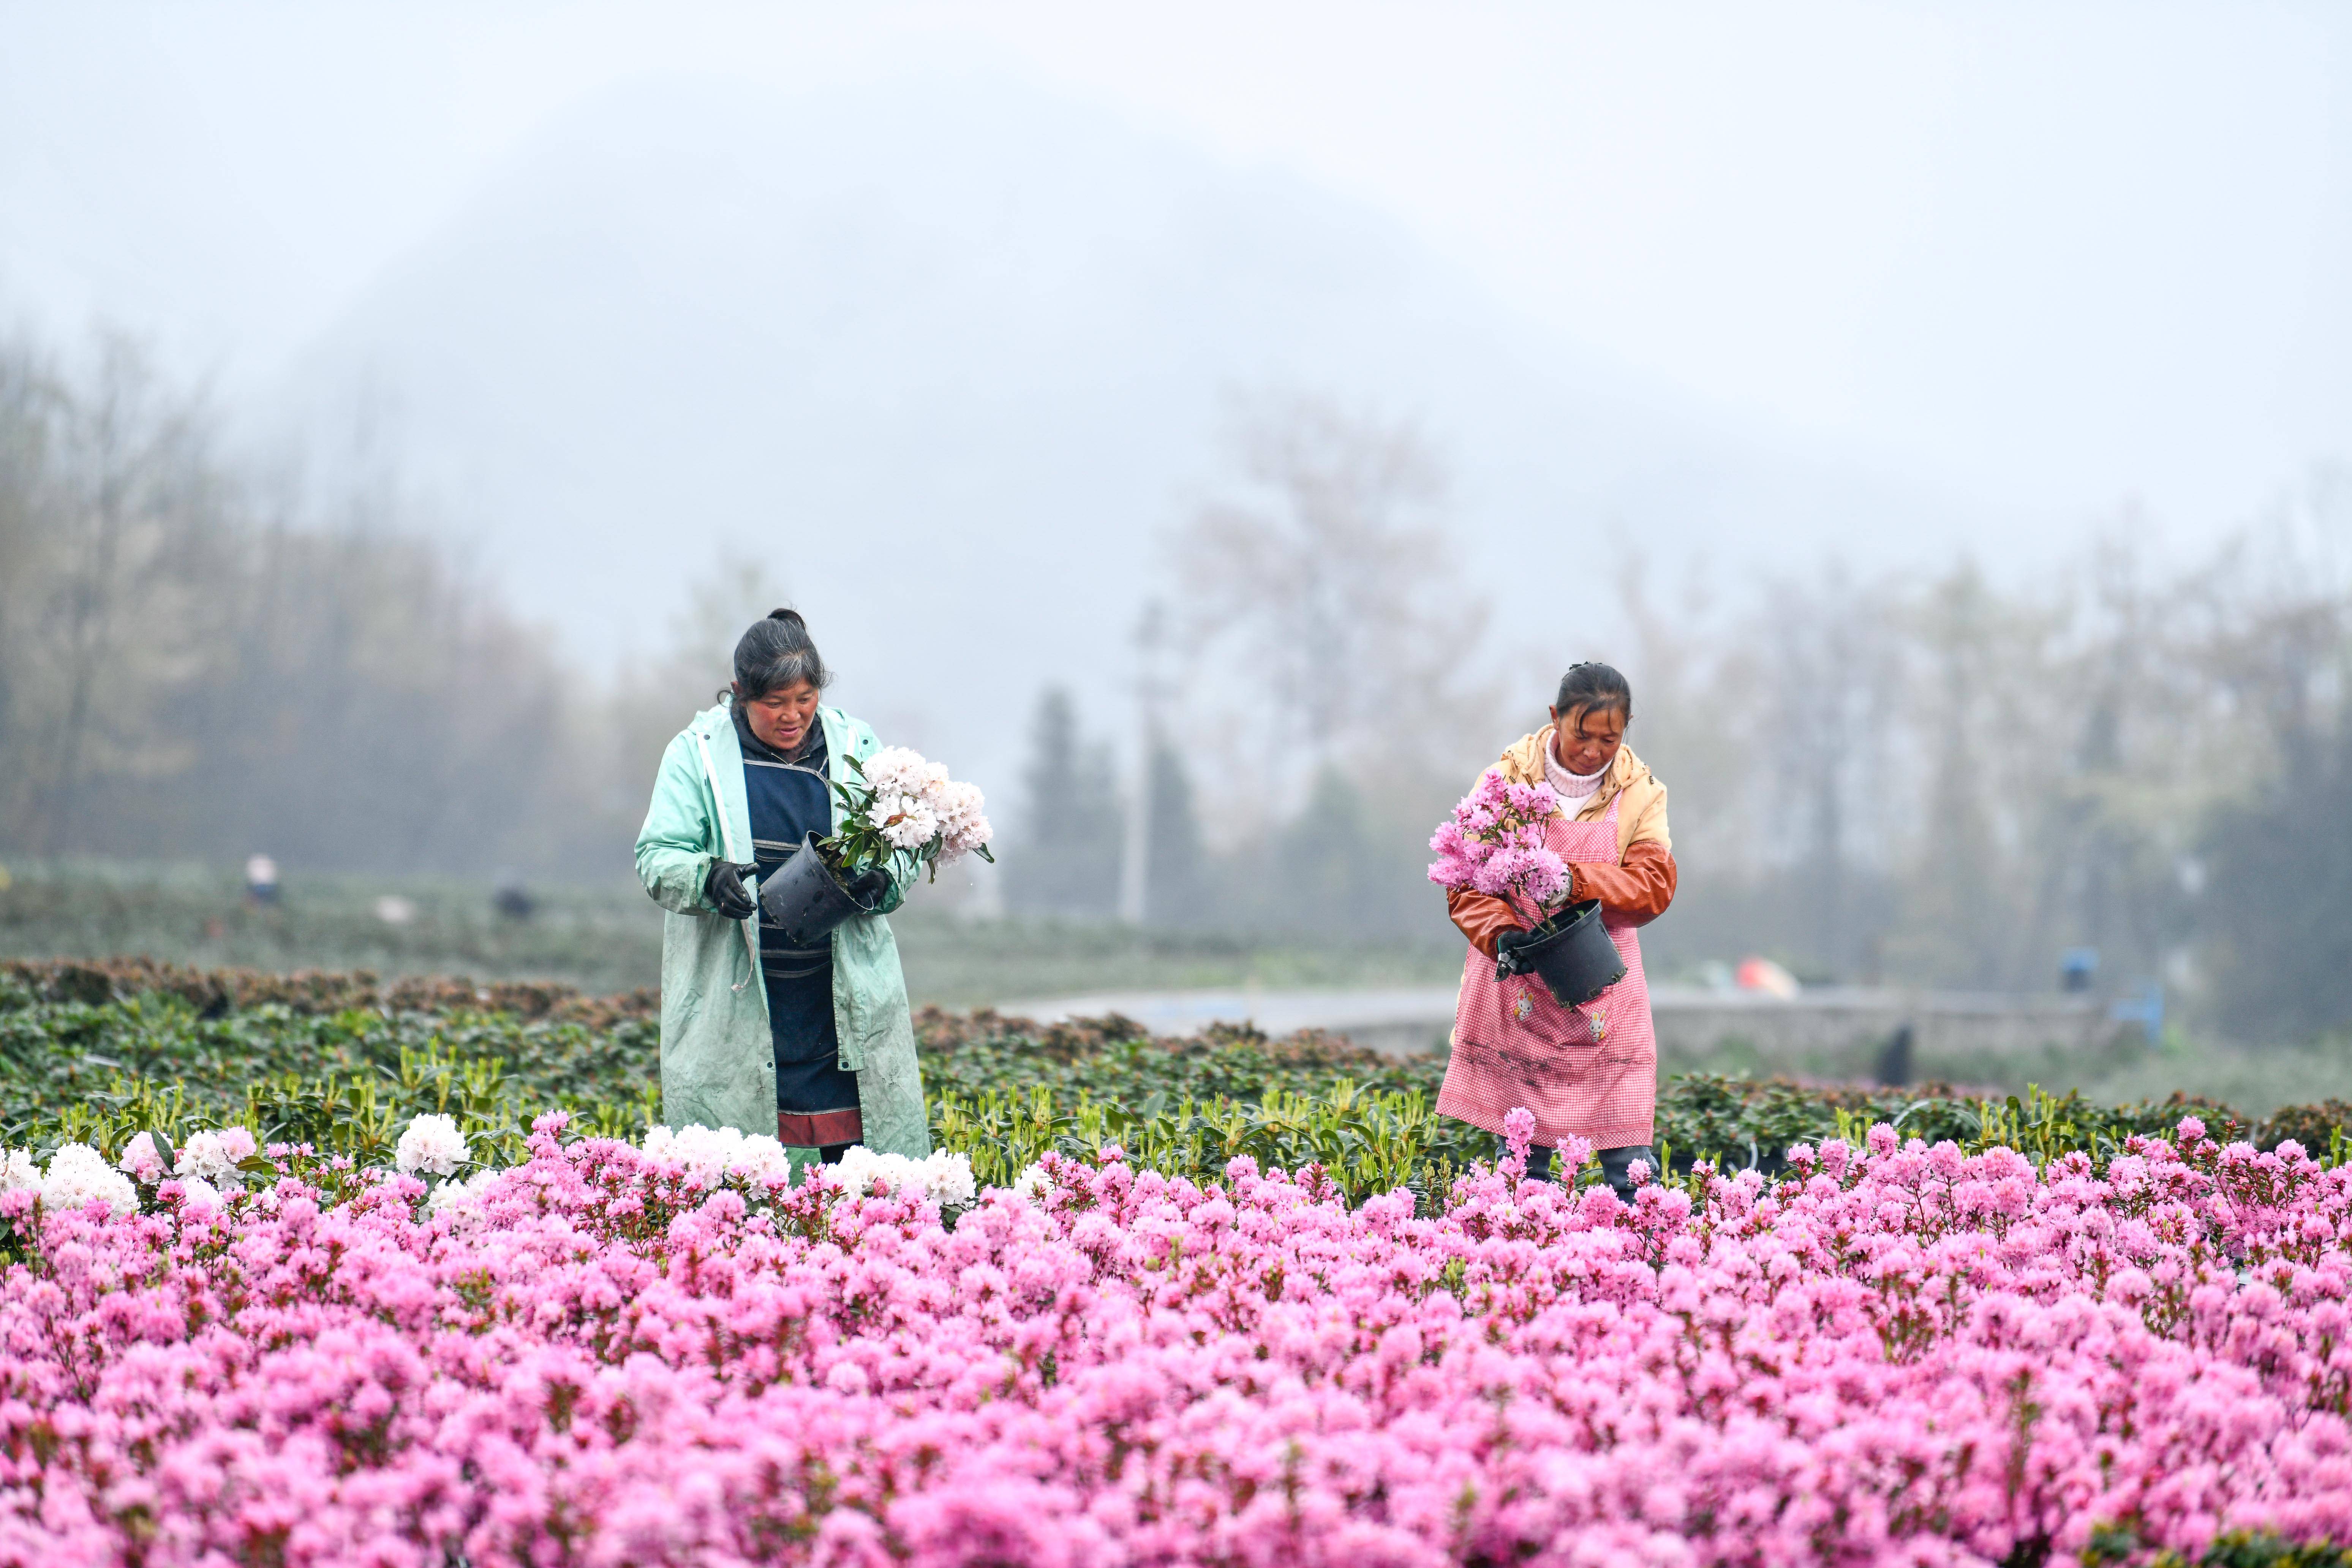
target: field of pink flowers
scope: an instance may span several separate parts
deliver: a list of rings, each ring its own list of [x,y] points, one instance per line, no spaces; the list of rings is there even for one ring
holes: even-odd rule
[[[2009,1563],[2197,1556],[2223,1531],[2352,1542],[2352,1317],[2345,1306],[2352,1172],[2208,1141],[2194,1121],[2095,1169],[2078,1153],[2038,1172],[2018,1152],[1899,1144],[1891,1131],[1801,1152],[1791,1181],[1714,1180],[1702,1198],[1653,1186],[1634,1205],[1482,1172],[1426,1216],[1404,1192],[1346,1208],[1318,1178],[1235,1166],[1207,1190],[1130,1169],[1114,1149],[1092,1165],[1054,1159],[1021,1192],[986,1191],[952,1219],[918,1188],[863,1192],[605,1140],[573,1141],[544,1117],[523,1165],[429,1198],[416,1177],[321,1166],[215,1199],[166,1176],[142,1188],[138,1212],[43,1203],[29,1186],[0,1197],[14,1258],[0,1286],[0,1560],[11,1563],[824,1563],[827,1564]]]

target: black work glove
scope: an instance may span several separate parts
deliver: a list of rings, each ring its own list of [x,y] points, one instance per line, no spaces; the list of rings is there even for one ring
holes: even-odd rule
[[[1526,929],[1503,931],[1496,937],[1496,978],[1498,982],[1521,973],[1532,973],[1532,967],[1522,961],[1517,950],[1538,940],[1536,933]]]
[[[878,866],[869,868],[849,882],[845,889],[860,908],[870,911],[877,907],[889,889],[890,879],[886,869]]]
[[[757,863],[739,864],[715,858],[709,870],[704,889],[706,900],[719,915],[731,921],[751,918],[758,907],[744,884],[744,877],[756,874]]]

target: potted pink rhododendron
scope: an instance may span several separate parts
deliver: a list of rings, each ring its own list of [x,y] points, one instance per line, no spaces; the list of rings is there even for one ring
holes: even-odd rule
[[[1496,979],[1529,973],[1543,980],[1556,1001],[1566,1006],[1590,1002],[1627,973],[1622,960],[1602,923],[1597,901],[1570,902],[1572,881],[1567,863],[1547,845],[1548,826],[1559,811],[1558,796],[1547,784],[1517,783],[1490,769],[1438,828],[1429,844],[1440,858],[1428,868],[1429,879],[1449,889],[1469,890],[1507,900],[1528,924],[1523,933],[1507,933],[1498,945]]]

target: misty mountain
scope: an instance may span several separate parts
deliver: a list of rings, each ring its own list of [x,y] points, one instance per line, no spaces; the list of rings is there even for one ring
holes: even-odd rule
[[[1233,166],[1097,110],[999,79],[956,79],[790,100],[720,81],[649,80],[593,100],[546,128],[516,163],[363,295],[289,373],[285,405],[321,451],[349,445],[357,427],[438,501],[446,528],[494,579],[598,674],[657,643],[686,587],[728,553],[758,555],[786,583],[843,678],[837,695],[894,737],[933,750],[986,784],[1009,783],[1031,699],[1048,678],[1072,684],[1096,726],[1110,721],[1129,670],[1128,632],[1154,581],[1160,532],[1224,471],[1219,437],[1235,391],[1301,390],[1417,420],[1454,463],[1452,525],[1513,647],[1557,645],[1562,659],[1601,654],[1608,617],[1564,592],[1580,573],[1601,590],[1629,552],[1672,576],[1698,556],[1733,583],[1761,563],[1800,563],[1832,535],[1945,554],[1965,533],[1958,511],[1846,463],[1791,458],[1779,442],[1730,429],[1520,320],[1380,214],[1275,170]]]

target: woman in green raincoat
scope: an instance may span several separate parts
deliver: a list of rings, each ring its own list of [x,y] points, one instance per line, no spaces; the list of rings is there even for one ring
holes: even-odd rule
[[[877,869],[850,891],[874,913],[851,917],[817,948],[792,949],[761,918],[751,888],[779,868],[812,830],[823,837],[840,827],[841,799],[826,784],[855,778],[847,763],[878,749],[871,728],[819,700],[830,677],[798,613],[780,608],[745,632],[733,655],[734,682],[717,705],[698,714],[667,748],[635,854],[640,879],[665,914],[660,1051],[665,1121],[776,1132],[798,1163],[836,1159],[853,1144],[920,1159],[931,1149],[904,979],[887,914],[902,901],[905,889]]]

